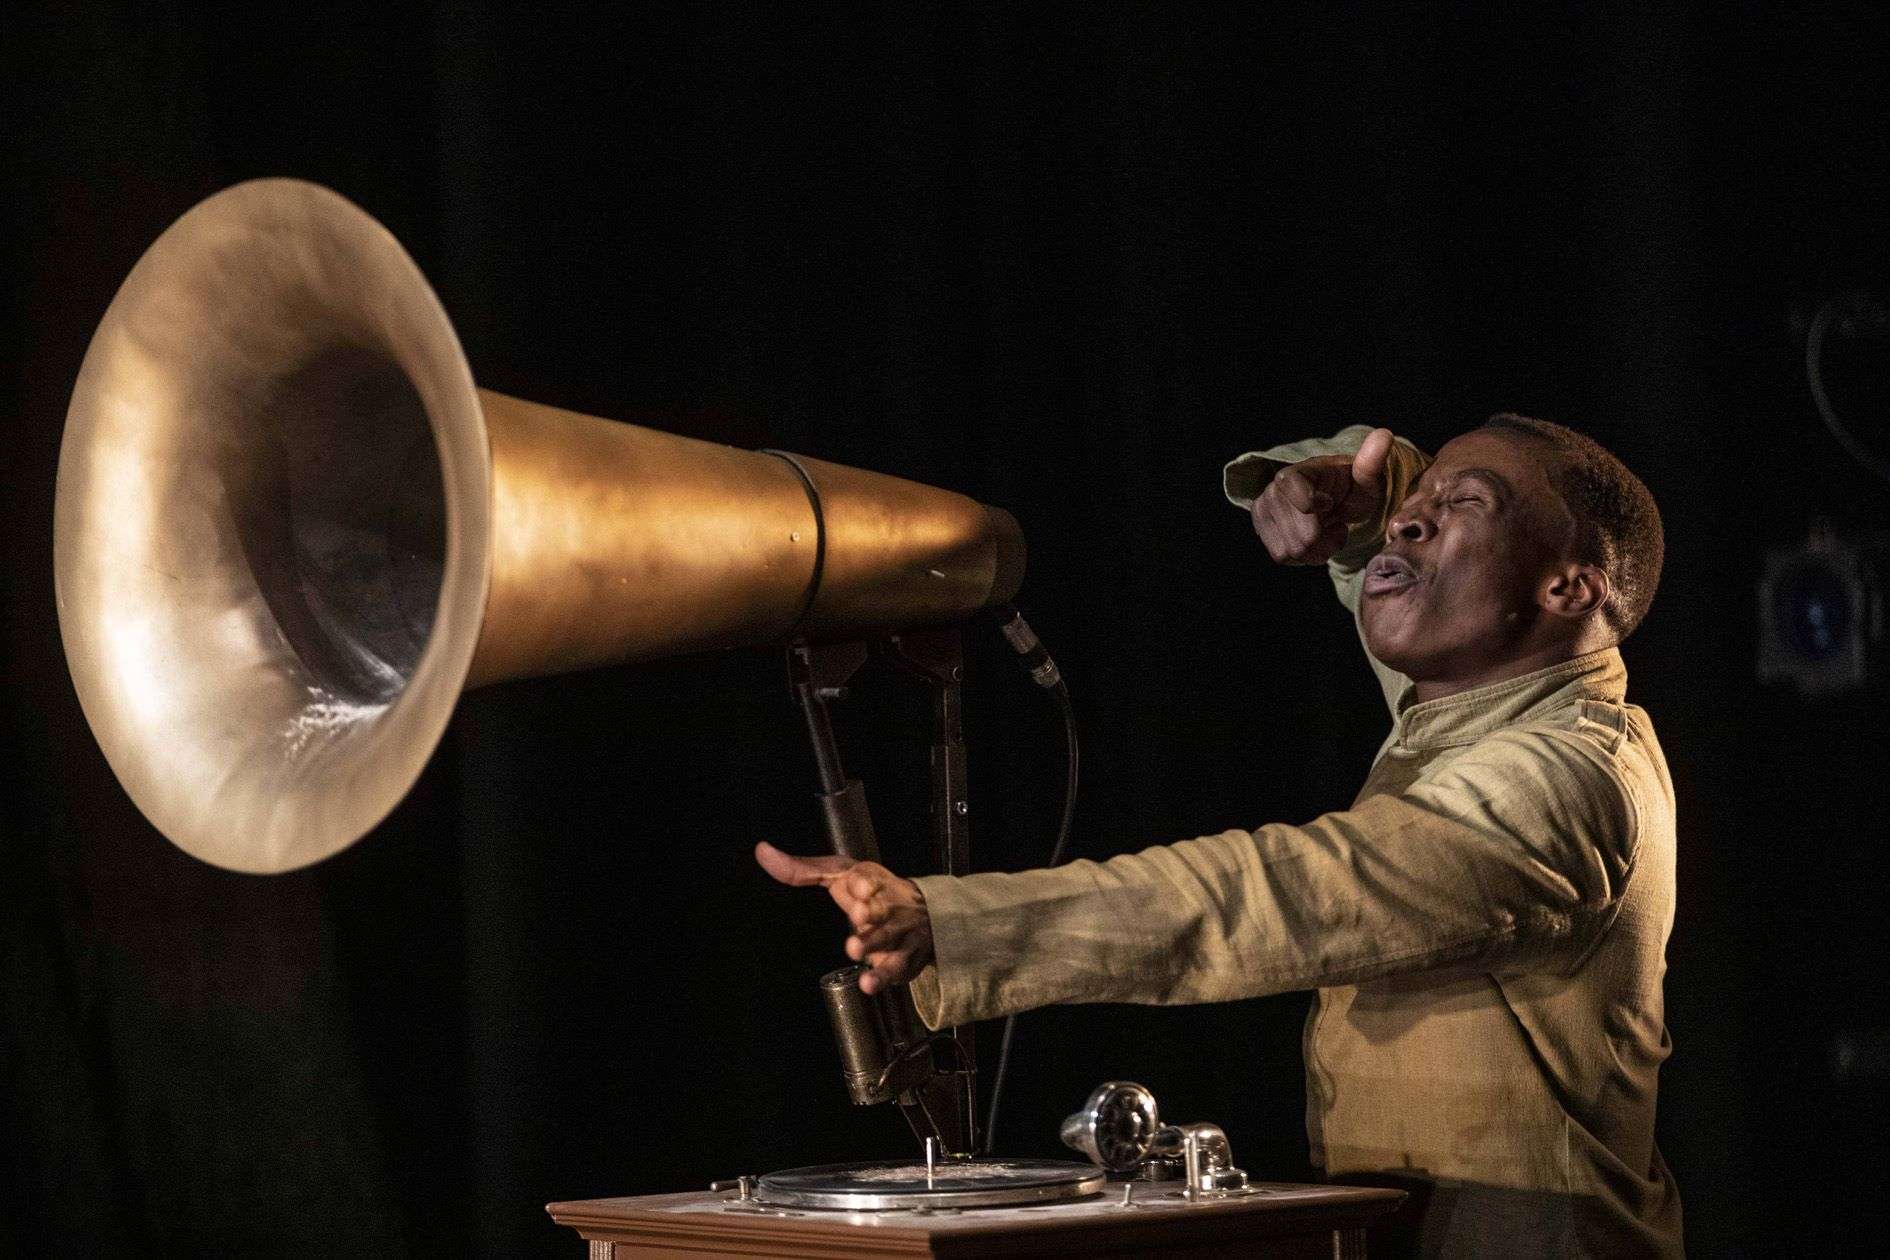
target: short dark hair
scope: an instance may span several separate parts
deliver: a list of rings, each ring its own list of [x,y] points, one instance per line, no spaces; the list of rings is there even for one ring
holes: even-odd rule
[[[1547,470],[1576,523],[1575,558],[1602,568],[1609,576],[1610,594],[1602,612],[1618,641],[1626,639],[1647,612],[1658,584],[1664,557],[1664,537],[1660,514],[1650,490],[1616,456],[1585,435],[1555,423],[1511,413],[1491,416],[1482,427],[1534,439],[1552,450],[1555,458]]]

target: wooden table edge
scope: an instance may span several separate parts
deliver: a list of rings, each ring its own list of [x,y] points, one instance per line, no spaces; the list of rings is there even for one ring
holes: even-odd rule
[[[1334,1195],[1310,1201],[1284,1202],[1256,1212],[1250,1199],[1223,1200],[1125,1218],[1087,1218],[1075,1225],[1067,1218],[1018,1219],[1014,1216],[939,1233],[915,1224],[877,1224],[867,1229],[848,1223],[843,1213],[786,1217],[708,1211],[718,1201],[705,1199],[702,1192],[553,1202],[545,1210],[558,1225],[572,1229],[588,1242],[685,1242],[713,1237],[792,1235],[797,1243],[866,1251],[908,1250],[914,1255],[943,1255],[990,1241],[993,1234],[1029,1236],[1058,1231],[1080,1233],[1088,1229],[1154,1229],[1170,1236],[1190,1233],[1189,1222],[1205,1224],[1225,1215],[1245,1215],[1266,1235],[1288,1236],[1310,1216],[1334,1230],[1363,1229],[1397,1208],[1408,1195],[1399,1189],[1349,1186],[1323,1187]],[[700,1203],[702,1212],[680,1211],[663,1204]]]

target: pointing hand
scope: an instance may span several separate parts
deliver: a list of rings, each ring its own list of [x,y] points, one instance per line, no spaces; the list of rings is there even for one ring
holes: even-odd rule
[[[932,958],[931,927],[923,896],[915,882],[899,877],[880,864],[838,856],[796,857],[761,841],[755,851],[757,861],[774,879],[792,886],[824,886],[849,919],[853,931],[844,944],[847,956],[872,968],[861,976],[860,988],[872,995],[888,985],[904,983],[918,973]]]
[[[1252,518],[1255,529],[1274,561],[1287,564],[1315,564],[1327,562],[1344,544],[1351,525],[1374,518],[1384,506],[1386,466],[1394,435],[1386,428],[1372,430],[1355,454],[1313,457],[1280,470],[1253,503]]]

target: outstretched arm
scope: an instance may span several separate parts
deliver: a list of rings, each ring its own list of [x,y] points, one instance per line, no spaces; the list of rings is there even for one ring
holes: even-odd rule
[[[1279,824],[1203,837],[1098,862],[1078,861],[1054,869],[903,880],[877,864],[836,857],[794,859],[765,844],[756,851],[763,866],[783,883],[825,886],[853,925],[845,952],[872,966],[864,990],[910,979],[920,1015],[933,1028],[1064,1002],[1176,1003],[1218,1001],[1455,966],[1495,972],[1558,957],[1573,964],[1614,918],[1639,846],[1640,807],[1604,747],[1585,735],[1558,729],[1517,728],[1488,738],[1432,779],[1296,826]]]
[[[1447,968],[1494,972],[1541,965],[1574,965],[1617,913],[1638,843],[1639,809],[1604,749],[1584,736],[1557,730],[1515,730],[1487,740],[1433,779],[1398,794],[1380,794],[1301,826],[1280,824],[1192,839],[1110,859],[1022,873],[922,878],[936,963],[913,982],[919,1013],[934,1028],[1064,1002],[1182,1003],[1219,1001]]]

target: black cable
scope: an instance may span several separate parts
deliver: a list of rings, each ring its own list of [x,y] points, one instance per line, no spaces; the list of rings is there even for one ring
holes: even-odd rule
[[[1846,313],[1839,309],[1846,302],[1842,298],[1829,300],[1819,309],[1811,322],[1806,335],[1806,371],[1812,397],[1826,427],[1854,460],[1886,480],[1890,480],[1890,462],[1851,432],[1833,405],[1824,385],[1822,367],[1823,343],[1833,321]],[[1851,298],[1849,304],[1857,308],[1869,300],[1858,295]],[[1866,319],[1873,313],[1881,321],[1882,315],[1880,307],[1876,312],[1864,311]]]
[[[1065,798],[1057,835],[1049,863],[1053,867],[1061,863],[1069,838],[1078,791],[1080,754],[1076,721],[1067,686],[1058,678],[1050,689],[1058,702],[1064,721],[1067,758],[1067,773]],[[983,1154],[989,1156],[994,1150],[996,1124],[1005,1076],[1009,1065],[1017,1016],[1013,1014],[1006,1017],[986,1116]]]

